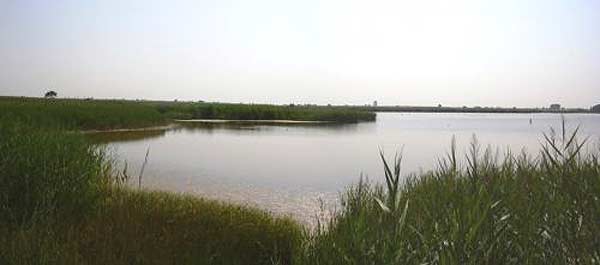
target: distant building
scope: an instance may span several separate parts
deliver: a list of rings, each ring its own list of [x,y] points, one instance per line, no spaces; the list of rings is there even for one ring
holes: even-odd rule
[[[376,100],[373,102],[373,106],[376,107],[378,106],[378,102]]]
[[[599,113],[600,113],[600,104],[598,104],[594,106],[590,109],[592,111],[590,112]]]
[[[550,110],[553,111],[560,111],[561,109],[561,105],[559,104],[551,104],[550,106]]]

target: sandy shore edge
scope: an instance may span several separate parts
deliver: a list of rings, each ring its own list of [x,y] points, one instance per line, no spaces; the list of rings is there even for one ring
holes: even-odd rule
[[[190,120],[175,120],[175,122],[184,123],[251,123],[274,124],[316,124],[333,123],[329,121],[307,121],[285,120],[229,120],[207,119],[192,119]]]

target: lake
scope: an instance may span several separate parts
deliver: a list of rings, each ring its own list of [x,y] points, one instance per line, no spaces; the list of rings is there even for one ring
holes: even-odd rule
[[[451,139],[455,137],[459,152],[465,154],[475,134],[482,149],[489,145],[501,152],[510,149],[514,152],[525,151],[534,155],[538,153],[543,131],[548,133],[551,126],[560,131],[562,116],[570,129],[581,124],[581,136],[590,136],[590,146],[597,147],[600,130],[600,115],[587,114],[502,114],[451,113],[378,113],[377,122],[337,125],[266,125],[188,124],[160,130],[137,132],[115,132],[98,134],[93,137],[108,144],[109,148],[121,168],[127,162],[129,175],[138,176],[146,152],[149,148],[148,162],[144,172],[142,186],[146,189],[189,193],[209,198],[256,206],[278,214],[290,215],[304,223],[313,224],[317,215],[324,215],[336,205],[339,194],[347,186],[357,182],[361,175],[380,182],[383,172],[379,152],[380,147],[391,159],[396,151],[403,150],[404,157],[402,167],[405,175],[434,169],[438,159],[450,149]]]

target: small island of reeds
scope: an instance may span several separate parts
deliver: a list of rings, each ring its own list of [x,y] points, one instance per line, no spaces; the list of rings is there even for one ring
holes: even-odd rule
[[[365,110],[357,110],[341,107],[281,105],[238,104],[222,103],[152,101],[61,99],[20,98],[15,97],[0,97],[0,108],[5,115],[44,127],[59,127],[84,130],[101,130],[131,128],[165,125],[173,120],[196,119],[241,120],[279,120],[302,121],[318,121],[342,123],[351,123],[376,120],[376,113]]]

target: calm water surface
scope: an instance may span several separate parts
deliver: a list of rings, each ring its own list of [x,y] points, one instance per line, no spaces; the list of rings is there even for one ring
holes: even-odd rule
[[[438,158],[448,151],[452,137],[456,137],[458,149],[464,153],[475,134],[482,147],[489,145],[502,151],[508,148],[514,151],[524,150],[537,155],[542,132],[548,132],[550,127],[560,128],[561,116],[557,114],[488,114],[378,113],[377,122],[347,125],[237,126],[188,126],[159,131],[127,133],[106,133],[94,136],[108,142],[118,161],[127,161],[130,175],[137,175],[148,147],[150,149],[149,160],[144,173],[143,188],[150,189],[183,192],[211,198],[256,206],[280,214],[288,214],[308,224],[314,221],[317,214],[324,214],[319,210],[322,201],[327,205],[335,205],[340,191],[358,180],[361,174],[373,180],[381,180],[382,166],[378,154],[379,147],[391,156],[398,150],[404,149],[403,172],[407,174],[433,169]],[[596,146],[600,135],[600,115],[584,114],[570,114],[564,116],[568,127],[582,125],[582,136],[591,136],[592,145]]]

